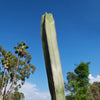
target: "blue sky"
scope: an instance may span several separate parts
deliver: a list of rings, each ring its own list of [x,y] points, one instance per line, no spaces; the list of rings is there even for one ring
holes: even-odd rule
[[[66,81],[66,73],[69,72],[73,72],[75,68],[74,64],[79,64],[81,61],[86,62],[90,61],[91,62],[90,67],[90,74],[94,76],[95,77],[100,74],[100,0],[1,0],[0,3],[0,37],[1,37],[0,41],[0,45],[2,45],[5,49],[10,50],[13,52],[13,48],[16,44],[18,42],[25,41],[28,46],[30,47],[28,51],[32,56],[32,60],[31,63],[36,66],[36,70],[34,74],[26,81],[30,84],[31,84],[37,88],[38,88],[39,93],[45,93],[49,91],[48,86],[46,73],[44,59],[42,50],[42,46],[40,34],[41,30],[41,16],[46,13],[44,12],[52,13],[55,20],[57,35],[58,44],[60,55],[62,66],[64,81]],[[47,99],[42,99],[45,100]]]

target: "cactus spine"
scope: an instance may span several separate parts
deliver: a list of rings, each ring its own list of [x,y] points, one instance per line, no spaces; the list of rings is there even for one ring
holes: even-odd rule
[[[41,35],[43,50],[45,62],[47,75],[48,79],[49,88],[51,96],[51,100],[65,100],[65,98],[64,83],[62,74],[61,63],[59,53],[57,42],[56,35],[55,23],[53,18],[52,14],[47,14],[46,12],[46,14],[42,16],[41,27]]]

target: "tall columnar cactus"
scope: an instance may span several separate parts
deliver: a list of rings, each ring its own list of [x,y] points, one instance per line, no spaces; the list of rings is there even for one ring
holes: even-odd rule
[[[47,14],[46,12],[46,14],[42,16],[41,27],[41,36],[43,48],[45,62],[47,75],[48,78],[48,82],[51,95],[51,99],[54,100],[65,100],[64,84],[62,73],[61,64],[59,53],[58,48],[56,36],[55,22],[54,21],[52,14]]]

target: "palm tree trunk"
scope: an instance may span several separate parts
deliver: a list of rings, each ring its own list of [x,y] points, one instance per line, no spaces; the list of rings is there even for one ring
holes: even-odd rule
[[[4,68],[3,80],[2,83],[0,93],[0,97],[2,94],[2,92],[4,83],[5,73],[6,69]]]
[[[17,63],[14,75],[12,82],[12,83],[9,90],[10,90],[9,96],[9,100],[11,100],[12,93],[14,84],[16,77],[16,75],[19,63],[20,57],[19,55],[18,58]]]

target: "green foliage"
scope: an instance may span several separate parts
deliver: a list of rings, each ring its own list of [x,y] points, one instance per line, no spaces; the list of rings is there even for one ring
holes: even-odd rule
[[[24,94],[19,92],[14,92],[12,96],[12,100],[20,100],[24,99]]]
[[[71,92],[70,93],[67,97],[68,98],[70,98],[70,100],[73,98],[73,100],[88,100],[88,95],[87,94],[88,90],[89,78],[88,80],[89,70],[89,66],[90,62],[86,63],[82,62],[78,65],[77,65],[76,69],[73,71],[76,73],[70,72],[68,72],[67,75],[68,84],[65,85],[66,92],[67,91]]]
[[[2,78],[0,74],[0,89],[2,84]]]
[[[25,45],[27,44],[23,41],[21,43],[17,43],[18,46],[16,46],[14,47],[15,51],[15,53],[21,56],[22,58],[26,53],[27,55],[26,49],[30,48],[29,47]]]
[[[23,93],[21,92],[14,92],[12,95],[12,100],[24,100],[24,98],[25,98]],[[5,100],[9,100],[9,95],[6,95]]]
[[[89,64],[91,63],[87,62],[89,63],[85,63],[81,62],[81,64],[79,64],[75,70],[75,72],[77,76],[77,82],[79,82],[78,85],[79,90],[77,91],[79,91],[80,99],[83,100],[88,100],[87,91],[88,91],[88,87],[89,79],[88,80],[89,72]]]
[[[92,97],[88,99],[91,100],[100,100],[100,82],[94,82],[93,84],[89,84],[89,89],[88,93],[89,97]]]

